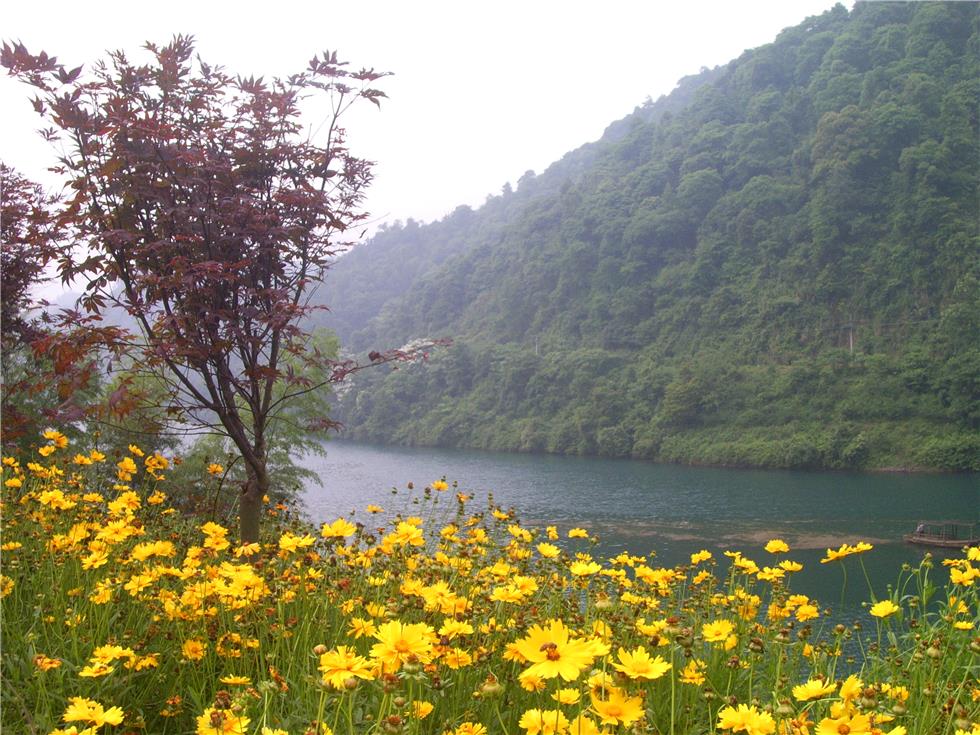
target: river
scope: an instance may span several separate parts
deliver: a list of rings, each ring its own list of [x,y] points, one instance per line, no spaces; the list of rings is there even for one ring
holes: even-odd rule
[[[739,470],[662,465],[643,461],[386,446],[335,440],[327,443],[327,456],[307,458],[306,465],[319,474],[321,482],[309,484],[303,498],[308,516],[319,524],[358,509],[356,517],[365,520],[364,507],[371,502],[391,511],[409,510],[407,485],[411,481],[418,488],[444,477],[461,491],[474,494],[473,508],[483,508],[490,491],[498,505],[513,507],[526,526],[556,525],[563,530],[580,525],[601,537],[596,553],[609,556],[624,550],[637,554],[655,553],[654,563],[664,567],[687,562],[690,553],[705,548],[717,554],[726,549],[738,549],[761,565],[775,561],[761,547],[771,538],[783,538],[793,550],[789,557],[806,565],[793,589],[816,596],[823,604],[840,602],[842,574],[838,564],[819,564],[827,548],[866,540],[876,548],[861,557],[879,597],[895,579],[903,562],[918,564],[926,550],[903,543],[902,535],[911,531],[920,519],[976,521],[980,515],[980,475],[913,474]],[[867,585],[856,559],[848,559],[847,608],[868,599]],[[947,572],[939,569],[935,575],[944,582]]]

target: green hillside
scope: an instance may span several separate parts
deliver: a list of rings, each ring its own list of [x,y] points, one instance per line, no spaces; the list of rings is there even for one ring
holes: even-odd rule
[[[726,66],[684,79],[674,93],[613,124],[602,139],[568,155],[538,177],[530,173],[477,211],[461,208],[439,223],[391,227],[340,261],[327,280],[328,324],[354,349],[395,346],[419,337],[453,337],[455,346],[437,352],[427,364],[361,373],[338,407],[348,436],[390,442],[651,458],[664,461],[747,466],[980,469],[980,238],[978,234],[978,106],[980,102],[980,34],[975,3],[858,3],[850,14],[842,5],[782,32],[772,44],[747,52]]]

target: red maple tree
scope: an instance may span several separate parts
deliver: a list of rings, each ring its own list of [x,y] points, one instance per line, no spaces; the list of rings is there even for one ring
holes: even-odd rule
[[[82,279],[86,285],[79,309],[97,317],[112,307],[123,308],[137,327],[124,338],[112,331],[102,344],[165,377],[174,419],[215,427],[232,440],[247,469],[239,503],[242,542],[257,541],[262,500],[269,488],[268,428],[283,407],[317,387],[292,368],[298,357],[324,365],[325,357],[306,349],[309,337],[301,320],[310,312],[310,294],[339,250],[348,245],[348,232],[367,215],[360,209],[364,190],[371,180],[371,164],[348,151],[340,119],[352,104],[365,101],[378,104],[384,93],[370,86],[386,74],[367,69],[353,71],[332,52],[313,57],[305,71],[284,79],[240,78],[195,57],[192,37],[179,36],[163,47],[148,43],[150,63],[134,64],[121,52],[113,52],[84,76],[82,67],[69,70],[46,53],[32,54],[22,44],[4,44],[0,61],[9,73],[35,88],[34,107],[50,126],[41,133],[65,150],[55,170],[65,176],[70,189],[58,221],[85,247],[60,259],[62,280]],[[319,140],[306,135],[300,108],[305,96],[321,94],[331,105]],[[78,322],[80,314],[67,314],[58,336],[62,344],[79,343],[78,332],[103,328]],[[340,381],[360,364],[330,361],[327,382]],[[410,356],[394,351],[369,354],[371,364]]]

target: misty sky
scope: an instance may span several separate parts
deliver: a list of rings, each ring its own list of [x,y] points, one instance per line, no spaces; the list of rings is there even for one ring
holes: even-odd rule
[[[136,60],[143,41],[166,42],[175,33],[194,34],[201,57],[234,73],[283,76],[302,70],[313,53],[330,48],[355,65],[394,72],[380,85],[389,96],[379,111],[370,106],[345,118],[351,150],[376,162],[375,180],[365,205],[378,221],[437,219],[463,203],[476,206],[530,169],[538,172],[570,150],[599,137],[607,124],[626,115],[647,98],[669,92],[680,77],[729,61],[746,49],[767,43],[782,29],[834,6],[833,0],[758,0],[682,2],[553,1],[437,2],[426,0],[394,2],[267,2],[259,4],[176,0],[160,3],[108,2],[10,2],[3,9],[2,39],[22,41],[33,53],[43,49],[70,67],[102,57],[104,49],[125,49]],[[50,187],[44,169],[53,162],[54,152],[35,135],[39,120],[28,103],[29,89],[0,73],[0,107],[3,111],[0,159]]]

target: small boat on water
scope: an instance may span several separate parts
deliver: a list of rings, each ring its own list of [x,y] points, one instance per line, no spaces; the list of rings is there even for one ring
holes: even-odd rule
[[[980,523],[969,523],[953,521],[921,521],[913,532],[904,536],[904,540],[908,543],[947,548],[959,548],[980,545]]]

